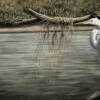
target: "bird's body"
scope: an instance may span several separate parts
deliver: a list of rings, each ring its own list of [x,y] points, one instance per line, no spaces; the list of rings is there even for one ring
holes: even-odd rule
[[[98,53],[97,58],[98,56],[98,60],[100,60],[100,20],[97,18],[94,18],[90,19],[88,22],[87,20],[87,24],[91,24],[97,26],[97,28],[93,30],[92,31],[90,34],[90,43],[93,48],[97,50]]]
[[[97,50],[98,48],[98,44],[100,37],[100,29],[94,29],[90,34],[90,42],[92,47]]]

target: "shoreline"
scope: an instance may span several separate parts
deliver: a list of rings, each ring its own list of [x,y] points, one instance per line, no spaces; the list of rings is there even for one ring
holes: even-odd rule
[[[30,25],[32,26],[28,26],[14,27],[0,27],[0,33],[26,33],[31,32],[29,33],[36,32],[46,32],[47,30],[45,26],[43,25]],[[95,28],[95,26],[89,25],[77,25],[73,26],[72,32],[73,31],[89,31]],[[49,27],[49,31],[52,32],[56,31],[57,32],[61,32],[61,28],[59,27],[51,26],[53,27]],[[67,28],[67,27],[66,26],[66,28]],[[67,32],[67,29],[66,30]]]

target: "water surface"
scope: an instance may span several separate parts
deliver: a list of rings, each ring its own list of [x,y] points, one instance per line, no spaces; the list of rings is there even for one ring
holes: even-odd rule
[[[100,89],[100,64],[96,59],[96,52],[90,45],[89,40],[89,36],[90,32],[75,32],[74,34],[73,32],[72,40],[68,46],[67,43],[63,43],[66,44],[59,50],[55,47],[53,47],[46,42],[40,42],[42,41],[40,36],[41,33],[5,33],[0,34],[0,97],[4,100],[14,100],[12,99],[19,100],[50,100],[84,100],[92,93]],[[55,51],[50,49],[55,48]],[[49,46],[49,51],[48,49]]]

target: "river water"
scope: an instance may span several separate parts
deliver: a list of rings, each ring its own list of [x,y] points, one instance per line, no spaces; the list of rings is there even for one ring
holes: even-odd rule
[[[1,33],[0,36],[0,97],[3,100],[48,100],[86,100],[87,97],[96,91],[99,91],[100,87],[100,64],[96,59],[96,51],[90,46],[89,37],[90,32],[89,31],[87,31],[82,32],[74,32],[72,36],[71,42],[69,44],[65,43],[63,47],[58,47],[48,44],[50,43],[45,42],[41,42],[42,40],[40,37],[42,33]]]

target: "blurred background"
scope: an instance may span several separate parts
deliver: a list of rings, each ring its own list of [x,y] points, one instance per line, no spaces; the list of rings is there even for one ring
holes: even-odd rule
[[[12,20],[26,18],[33,17],[31,16],[30,16],[23,12],[23,8],[27,6],[30,7],[39,12],[53,16],[73,16],[71,17],[81,16],[85,15],[91,12],[100,10],[100,0],[87,0],[89,1],[85,0],[0,0],[0,21],[6,22],[10,22]]]

